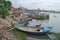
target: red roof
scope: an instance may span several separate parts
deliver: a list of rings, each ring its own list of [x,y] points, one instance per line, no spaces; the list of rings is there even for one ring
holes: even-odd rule
[[[17,8],[11,8],[12,11],[17,11]]]

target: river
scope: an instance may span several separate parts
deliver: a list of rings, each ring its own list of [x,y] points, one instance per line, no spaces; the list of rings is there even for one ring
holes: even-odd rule
[[[49,19],[39,20],[31,19],[33,20],[29,22],[29,25],[33,26],[36,25],[42,24],[41,27],[46,27],[50,26],[55,27],[50,31],[57,33],[59,33],[60,31],[60,14],[58,13],[49,13]],[[44,35],[43,38],[42,36],[38,35],[39,36],[33,35],[28,35],[27,38],[29,40],[40,40],[41,38],[41,36],[43,39]],[[47,36],[45,36],[45,37],[46,37]],[[40,39],[39,38],[40,36]],[[47,39],[48,39],[48,38],[47,37]]]
[[[39,20],[32,19],[32,21],[28,22],[30,23],[28,24],[32,26],[42,24],[41,27],[46,27],[50,26],[54,27],[53,30],[55,32],[60,32],[59,29],[60,31],[60,14],[56,13],[50,13],[49,15],[49,19]]]

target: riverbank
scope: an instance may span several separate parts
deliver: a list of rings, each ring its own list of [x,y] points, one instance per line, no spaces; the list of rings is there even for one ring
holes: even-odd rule
[[[5,19],[0,18],[0,29],[2,34],[3,32],[3,36],[5,34],[8,36],[6,38],[12,37],[9,39],[14,40],[26,40],[26,37],[24,33],[19,31],[20,30],[14,29],[10,31],[6,31],[10,29],[11,28],[12,28],[11,22],[16,23],[17,23],[17,22],[13,20],[9,17]],[[7,29],[7,30],[6,30],[6,29]]]
[[[12,32],[8,32],[8,31],[4,29],[7,28],[2,25],[0,25],[0,40],[18,40],[18,39]]]
[[[20,40],[26,40],[26,34],[20,31],[15,28],[16,29],[11,30],[12,33]],[[12,29],[11,28],[11,27],[7,27],[6,30]]]
[[[60,33],[55,33],[56,35],[56,40],[60,40]]]

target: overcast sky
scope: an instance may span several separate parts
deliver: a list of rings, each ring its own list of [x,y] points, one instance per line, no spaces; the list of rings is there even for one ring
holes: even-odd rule
[[[12,3],[14,7],[19,7],[19,6],[31,9],[37,9],[37,8],[50,10],[56,10],[60,11],[60,0],[10,0]]]

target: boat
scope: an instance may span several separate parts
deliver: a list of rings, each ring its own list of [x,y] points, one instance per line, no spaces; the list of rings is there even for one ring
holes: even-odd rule
[[[54,28],[50,26],[48,27],[41,27],[38,32],[37,29],[37,28],[30,26],[32,27],[28,26],[30,27],[26,26],[28,27],[24,27],[16,25],[15,26],[16,28],[21,31],[31,34],[45,34],[49,32],[49,31],[53,29]]]

